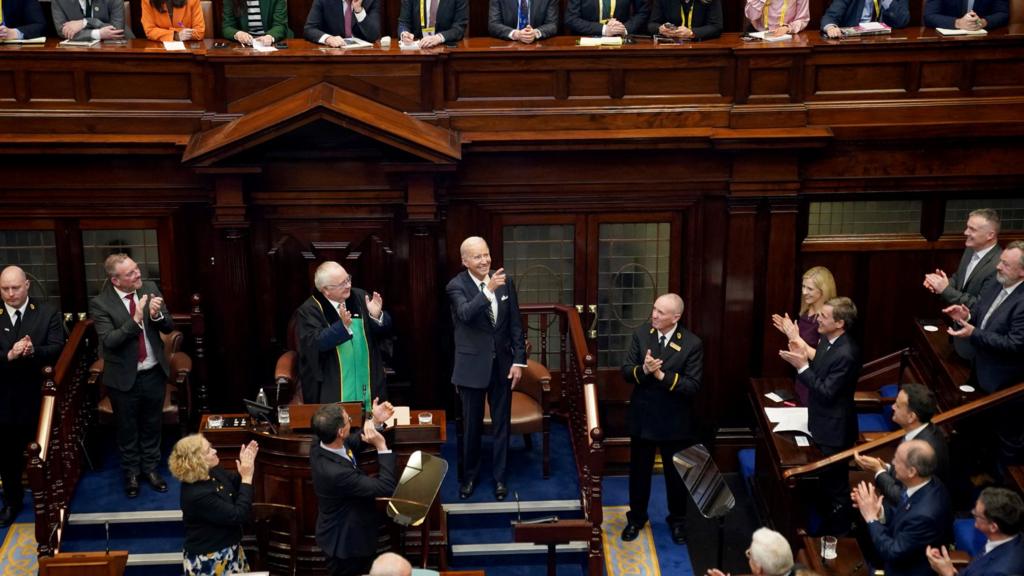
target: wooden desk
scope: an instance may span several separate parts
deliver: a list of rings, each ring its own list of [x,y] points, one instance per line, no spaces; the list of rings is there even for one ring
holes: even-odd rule
[[[821,546],[821,537],[803,536],[803,543],[809,568],[822,576],[868,576],[868,566],[855,538],[849,537],[839,538],[837,545],[837,558],[830,560],[825,560],[820,556]]]
[[[295,427],[290,433],[276,434],[248,427],[208,429],[209,414],[203,414],[199,429],[217,450],[223,467],[233,469],[242,444],[255,439],[259,444],[254,483],[255,501],[290,505],[296,507],[297,521],[301,531],[298,556],[299,573],[323,573],[322,553],[315,543],[315,531],[318,502],[312,484],[309,460],[309,454],[313,439],[308,432],[309,417],[304,415],[316,408],[293,406],[292,419]],[[427,426],[414,425],[393,427],[386,432],[389,447],[396,453],[399,473],[411,454],[419,449],[437,456],[445,440],[446,416],[443,410],[413,410],[411,416],[413,423],[420,412],[431,412],[434,424]],[[420,556],[421,565],[427,561],[427,556],[433,554],[441,567],[445,568],[446,524],[439,502],[436,498],[424,526],[409,529],[405,542],[405,554],[410,557]],[[376,451],[368,449],[357,456],[358,463],[369,473],[375,473],[377,468]],[[360,423],[363,417],[359,408],[345,405],[346,411]],[[392,538],[393,546],[400,529],[388,521],[385,525]],[[424,533],[429,544],[426,548],[421,547],[419,537]],[[226,414],[225,420],[244,417],[249,417],[243,414]],[[305,424],[301,423],[296,416],[305,417]]]
[[[944,321],[936,319],[920,320],[915,321],[908,358],[909,378],[905,376],[903,380],[928,384],[935,392],[942,411],[946,411],[981,397],[980,391],[965,393],[959,387],[968,382],[971,371],[969,362],[959,357],[953,348],[947,330],[948,324]],[[923,328],[927,325],[938,327],[937,331],[927,331]]]

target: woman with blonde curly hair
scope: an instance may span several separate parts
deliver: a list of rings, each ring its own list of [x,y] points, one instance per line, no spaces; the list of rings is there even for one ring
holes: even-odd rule
[[[182,484],[180,500],[185,528],[184,556],[183,563],[185,574],[189,576],[222,575],[248,571],[248,565],[241,547],[242,526],[248,518],[252,506],[254,462],[259,446],[255,441],[241,447],[239,458],[236,462],[237,472],[230,472],[220,467],[216,449],[200,434],[192,434],[181,439],[176,443],[169,458],[169,470]]]
[[[809,359],[813,359],[815,350],[820,338],[818,331],[818,315],[826,302],[836,297],[836,287],[833,275],[826,267],[816,266],[807,270],[802,277],[801,300],[800,310],[795,323],[787,313],[783,315],[773,314],[772,319],[774,327],[787,336],[791,346],[799,346],[807,349]],[[806,405],[807,397],[807,388],[797,381],[796,390],[802,402]]]

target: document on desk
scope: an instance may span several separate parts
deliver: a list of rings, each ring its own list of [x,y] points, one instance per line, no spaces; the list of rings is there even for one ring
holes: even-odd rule
[[[400,41],[399,44],[400,50],[420,50],[420,45],[419,41],[408,42]]]
[[[775,423],[774,432],[787,432],[791,431],[800,432],[810,436],[811,435],[808,429],[808,409],[805,407],[784,407],[778,408],[766,407],[765,412],[770,422]]]
[[[759,32],[754,32],[748,33],[748,36],[760,39],[769,42],[776,42],[788,40],[792,39],[793,36],[790,34],[785,34],[773,36],[769,32],[765,31],[761,31]]]
[[[186,49],[185,45],[183,41],[164,41],[163,44],[165,50],[170,51],[185,51]]]
[[[40,37],[30,38],[15,39],[13,38],[9,39],[5,38],[4,39],[0,39],[0,43],[7,44],[45,44],[47,38],[41,35]]]
[[[942,28],[936,28],[936,30],[940,35],[947,36],[982,36],[987,34],[987,30],[984,29],[974,30],[952,29]]]
[[[609,37],[581,37],[579,40],[579,45],[592,47],[597,46],[620,46],[624,43],[622,37],[616,36]]]
[[[271,45],[266,45],[260,42],[254,42],[250,47],[257,52],[274,52],[278,50],[275,46]]]

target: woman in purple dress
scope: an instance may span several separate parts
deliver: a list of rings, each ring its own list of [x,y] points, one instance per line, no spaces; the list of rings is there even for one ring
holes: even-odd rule
[[[833,275],[828,269],[822,266],[815,266],[806,271],[802,276],[801,307],[795,323],[787,314],[781,316],[777,314],[772,315],[773,325],[787,337],[789,341],[808,348],[809,358],[814,359],[814,350],[819,340],[817,315],[825,303],[836,296],[836,289]],[[795,388],[802,403],[806,404],[807,394],[806,388],[798,382]]]

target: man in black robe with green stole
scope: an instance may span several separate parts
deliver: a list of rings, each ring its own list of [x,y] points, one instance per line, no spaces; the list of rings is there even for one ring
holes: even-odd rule
[[[296,327],[299,345],[299,375],[304,403],[311,404],[360,401],[368,412],[373,399],[378,398],[383,402],[386,398],[386,385],[379,344],[390,334],[392,323],[389,314],[383,311],[381,295],[375,292],[370,296],[363,290],[353,287],[351,276],[337,262],[327,261],[319,266],[314,276],[315,292],[296,310]]]

